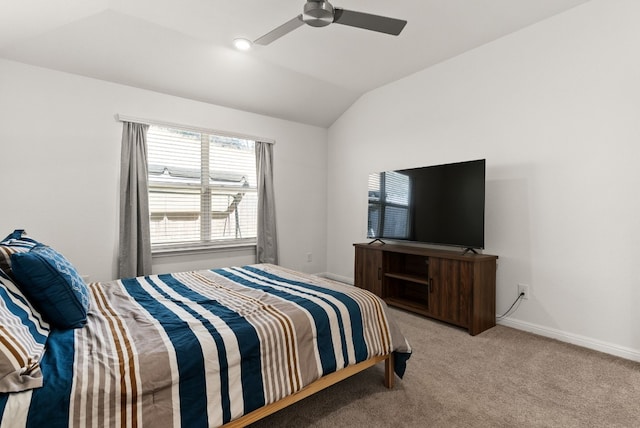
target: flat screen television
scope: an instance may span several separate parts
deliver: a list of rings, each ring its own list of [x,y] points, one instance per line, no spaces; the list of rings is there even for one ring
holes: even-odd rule
[[[463,162],[375,173],[369,176],[368,193],[368,238],[383,240],[405,240],[423,243],[462,247],[466,249],[484,249],[485,177],[486,161],[483,159]]]

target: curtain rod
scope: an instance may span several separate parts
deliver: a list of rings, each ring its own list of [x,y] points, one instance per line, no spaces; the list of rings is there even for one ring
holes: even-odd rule
[[[171,128],[175,128],[203,133],[235,138],[239,138],[273,144],[275,144],[275,140],[261,137],[258,137],[246,134],[234,133],[186,125],[160,121],[134,117],[116,114],[116,120],[123,122],[131,122],[149,125],[162,126]]]

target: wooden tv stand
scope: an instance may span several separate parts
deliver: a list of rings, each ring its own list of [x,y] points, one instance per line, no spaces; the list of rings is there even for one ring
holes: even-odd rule
[[[440,250],[414,246],[372,243],[373,244],[355,244],[355,285],[368,290],[384,299],[388,305],[397,307],[468,329],[472,336],[495,326],[496,276],[497,256]]]

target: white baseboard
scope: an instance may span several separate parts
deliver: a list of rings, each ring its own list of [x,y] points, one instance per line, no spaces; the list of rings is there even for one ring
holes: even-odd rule
[[[569,333],[559,330],[541,326],[534,324],[522,321],[510,319],[506,319],[498,322],[498,324],[529,332],[558,340],[616,356],[630,360],[640,362],[640,351],[605,342],[582,336]]]
[[[332,280],[341,282],[352,285],[354,284],[353,278],[345,277],[338,275],[330,273],[325,272],[323,273],[315,274],[318,276],[327,278]]]

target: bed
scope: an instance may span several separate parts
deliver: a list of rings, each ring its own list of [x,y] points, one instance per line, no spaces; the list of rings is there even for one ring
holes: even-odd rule
[[[18,264],[13,264],[14,276],[0,270],[0,297],[23,309],[30,321],[34,337],[47,336],[33,343],[33,356],[20,370],[26,386],[22,391],[0,391],[0,427],[124,426],[193,427],[244,426],[377,363],[385,362],[385,385],[393,386],[394,373],[402,377],[411,348],[388,314],[385,303],[366,290],[272,265],[264,264],[133,278],[86,284],[86,319],[74,327],[55,328],[39,312],[43,304],[33,304],[31,297],[18,295],[25,287],[15,285]]]

